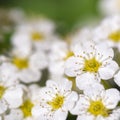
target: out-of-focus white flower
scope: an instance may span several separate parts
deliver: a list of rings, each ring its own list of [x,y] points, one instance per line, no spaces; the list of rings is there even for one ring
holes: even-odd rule
[[[49,69],[51,76],[55,77],[56,76],[63,76],[64,74],[64,65],[66,60],[70,57],[74,55],[73,53],[72,46],[65,41],[61,40],[60,41],[59,39],[55,41],[51,46],[50,52],[49,55]]]
[[[119,27],[120,21],[120,16],[116,15],[117,16],[113,16],[109,17],[102,21],[100,25],[96,28],[95,29],[93,32],[94,36],[93,34],[94,38],[93,36],[94,41],[98,42],[96,43],[106,42],[109,46],[118,48],[119,52],[120,50],[120,25]]]
[[[32,84],[34,85],[29,86],[28,88],[25,86],[23,86],[24,90],[23,103],[16,109],[11,109],[10,113],[9,114],[5,114],[4,116],[4,120],[9,120],[7,119],[12,120],[34,120],[34,119],[31,112],[32,112],[32,108],[33,108],[35,103],[35,99],[37,96],[40,89],[40,87],[36,85]]]
[[[120,87],[120,71],[114,76],[114,80],[116,84]]]
[[[114,54],[113,50],[106,45],[105,44],[101,44],[95,45],[94,43],[90,42],[83,44],[85,45],[79,46],[81,45],[76,46],[76,48],[74,52],[74,56],[69,58],[66,62],[65,65],[65,71],[66,75],[67,75],[71,77],[76,77],[76,85],[81,89],[80,85],[81,86],[89,84],[90,82],[92,82],[92,79],[97,81],[100,81],[98,80],[102,79],[106,80],[112,78],[117,70],[118,70],[118,65],[113,59]],[[86,87],[88,87],[87,86],[83,86]],[[90,81],[88,80],[91,79]],[[95,79],[94,78],[95,76]]]
[[[84,44],[84,43],[92,40],[93,38],[93,29],[89,28],[85,27],[87,28],[83,28],[77,31],[73,34],[70,36],[70,38],[72,41],[71,45],[72,43],[73,45],[73,46],[77,44]]]
[[[120,12],[120,0],[98,0],[100,1],[98,5],[99,5],[99,8],[102,14],[106,15],[110,15],[119,14]]]
[[[7,109],[8,107],[10,109],[19,107],[22,103],[23,99],[23,90],[21,86],[19,85],[9,86],[5,86],[8,84],[5,84],[5,82],[1,82],[0,80],[0,114],[4,113]],[[7,80],[6,82],[7,83]]]
[[[83,96],[82,93],[79,97],[79,99],[76,105],[72,111],[70,112],[73,114],[79,115],[78,116],[77,120],[119,120],[120,116],[120,110],[115,110],[119,101],[120,101],[120,94],[118,90],[116,89],[111,89],[105,90],[102,85],[98,84],[95,84],[93,85],[87,89],[85,90]]]
[[[65,120],[67,117],[68,111],[72,109],[74,107],[76,100],[77,102],[78,97],[77,93],[73,91],[71,91],[72,83],[66,79],[62,79],[60,80],[55,82],[55,81],[48,80],[46,86],[47,87],[42,88],[39,94],[38,93],[38,98],[36,99],[37,103],[35,107],[33,108],[32,112],[33,116],[37,119],[36,120],[42,119],[40,120]]]
[[[13,45],[15,48],[19,48],[19,50],[25,50],[26,54],[29,53],[30,49],[33,47],[38,50],[48,50],[50,47],[51,42],[53,38],[53,34],[55,26],[54,25],[52,22],[44,19],[42,21],[42,19],[40,20],[35,20],[27,22],[25,24],[18,26],[14,35],[12,36],[11,41]]]
[[[13,57],[11,59],[11,63],[16,67],[17,71],[17,73],[16,73],[18,77],[19,80],[25,83],[35,82],[40,80],[42,74],[41,74],[43,69],[46,68],[48,63],[47,60],[46,54],[42,51],[38,51],[30,53],[28,53],[30,54],[26,56],[22,56],[21,53],[20,55],[18,51],[18,54],[16,50],[17,49],[13,50]]]

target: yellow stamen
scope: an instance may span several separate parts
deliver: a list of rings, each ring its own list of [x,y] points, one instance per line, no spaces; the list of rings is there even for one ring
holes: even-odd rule
[[[98,70],[101,65],[100,61],[99,63],[94,57],[92,59],[86,60],[85,59],[84,69],[82,70],[89,72],[98,72]]]
[[[62,107],[62,106],[64,102],[64,96],[63,96],[56,94],[56,97],[51,100],[53,101],[48,101],[47,104],[49,104],[52,108],[53,111],[57,110]]]
[[[30,117],[32,115],[31,112],[32,109],[34,105],[33,104],[30,100],[27,100],[27,102],[26,100],[20,108],[22,111],[25,118],[28,117]]]
[[[29,65],[28,60],[29,59],[24,58],[26,59],[20,58],[15,58],[17,57],[13,58],[13,64],[15,64],[19,69],[23,69],[28,68]]]
[[[109,35],[108,38],[114,42],[119,42],[120,40],[120,30],[115,32],[114,32]]]
[[[3,96],[4,92],[5,92],[6,88],[2,86],[0,86],[0,100]]]
[[[103,105],[102,101],[98,100],[99,101],[92,101],[91,100],[90,105],[88,109],[88,113],[89,112],[95,116],[96,116],[100,115],[104,117],[108,117],[109,115],[108,111],[104,105]]]
[[[43,34],[42,34],[38,32],[33,32],[31,35],[32,40],[35,41],[39,41],[43,39],[44,38]]]

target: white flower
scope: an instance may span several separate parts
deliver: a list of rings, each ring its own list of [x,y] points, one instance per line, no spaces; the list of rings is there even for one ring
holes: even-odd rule
[[[53,38],[54,27],[55,27],[53,23],[51,21],[43,19],[38,20],[28,21],[25,24],[18,26],[16,32],[11,39],[12,44],[15,48],[19,48],[20,51],[22,47],[22,51],[24,48],[24,52],[29,53],[29,51],[30,51],[32,47],[39,50],[43,49],[44,50],[48,50],[50,46],[51,42],[51,41]]]
[[[76,50],[74,52],[75,56],[69,58],[66,62],[65,67],[65,71],[66,75],[70,76],[71,77],[76,77],[76,83],[79,89],[82,89],[91,83],[93,83],[95,80],[98,81],[101,79],[107,80],[108,79],[112,78],[115,73],[118,69],[118,66],[116,62],[112,60],[114,55],[113,50],[106,45],[105,44],[101,44],[97,45],[90,43],[86,43],[82,46],[78,45],[76,48]],[[83,86],[82,88],[80,87]]]
[[[11,109],[9,108],[17,108],[22,102],[22,97],[23,93],[22,89],[18,83],[19,83],[17,79],[16,73],[17,69],[11,64],[6,61],[9,59],[6,59],[3,63],[3,60],[0,66],[0,79],[1,77],[0,82],[0,114],[4,113],[7,109],[7,108]]]
[[[11,109],[10,113],[4,115],[4,120],[34,120],[34,119],[31,112],[32,112],[32,108],[33,108],[35,103],[35,99],[37,96],[40,89],[38,86],[33,84],[34,85],[29,86],[28,88],[25,86],[23,86],[24,90],[23,103],[16,109]]]
[[[116,84],[120,87],[120,71],[114,76],[114,80]]]
[[[105,90],[102,85],[98,84],[94,84],[94,85],[85,90],[83,96],[82,93],[79,97],[79,99],[76,105],[72,111],[70,112],[73,114],[79,115],[78,116],[77,120],[118,120],[120,116],[120,114],[118,114],[116,110],[116,113],[114,110],[116,109],[117,105],[120,100],[120,94],[118,90],[116,89],[111,89]],[[116,117],[117,114],[117,119]]]
[[[111,15],[118,14],[120,13],[120,0],[100,0],[99,5],[100,10],[103,14],[107,15]]]
[[[66,42],[62,40],[59,40],[59,39],[55,41],[51,46],[50,52],[49,55],[49,69],[51,76],[55,77],[56,76],[63,76],[64,74],[64,66],[65,62],[69,57],[73,56],[73,53],[72,46]]]
[[[21,86],[20,85],[8,86],[6,85],[8,84],[4,84],[8,82],[7,81],[5,82],[0,81],[0,114],[4,113],[7,109],[8,107],[10,109],[19,107],[22,103],[23,91]]]
[[[55,81],[57,82],[49,80],[48,79],[46,87],[42,88],[39,94],[38,93],[38,98],[36,100],[37,103],[35,107],[33,108],[32,112],[33,116],[37,119],[35,120],[39,120],[39,117],[42,120],[65,120],[67,117],[68,111],[72,109],[74,107],[75,103],[76,102],[78,97],[76,92],[72,91],[71,92],[72,83],[66,79],[62,79],[59,81]]]
[[[17,49],[13,49],[13,56],[11,58],[11,63],[12,63],[15,68],[16,66],[17,71],[16,74],[19,80],[25,83],[35,82],[40,80],[42,74],[42,70],[46,68],[48,63],[47,64],[47,59],[46,54],[42,51],[37,51],[30,53],[28,53],[30,54],[26,56],[22,56],[18,51],[15,50]]]
[[[94,35],[93,40],[97,42],[97,43],[101,43],[106,42],[109,46],[118,48],[119,52],[120,50],[120,25],[119,27],[120,21],[120,16],[116,16],[118,15],[109,17],[102,21],[102,23],[96,28],[95,29],[93,32]]]

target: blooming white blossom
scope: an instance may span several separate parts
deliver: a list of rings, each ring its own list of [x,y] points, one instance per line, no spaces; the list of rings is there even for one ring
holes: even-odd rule
[[[65,120],[67,117],[69,109],[70,110],[74,107],[75,103],[77,100],[78,96],[76,92],[72,91],[71,90],[72,86],[72,82],[71,82],[66,79],[62,79],[58,81],[56,81],[48,80],[46,84],[46,87],[42,88],[39,94],[38,93],[38,98],[36,100],[37,103],[35,107],[33,108],[32,112],[33,116],[37,119],[35,120],[39,120],[39,117],[42,120]]]
[[[42,74],[42,70],[46,68],[48,64],[47,59],[47,58],[46,54],[42,51],[34,51],[31,53],[30,51],[29,55],[25,55],[27,56],[23,55],[21,52],[17,52],[20,50],[17,51],[16,49],[13,49],[12,51],[13,56],[11,56],[10,61],[15,68],[16,66],[17,71],[16,74],[19,80],[25,83],[35,82],[40,80]]]
[[[23,91],[22,87],[19,85],[15,85],[7,86],[7,84],[5,84],[7,81],[6,82],[0,81],[0,114],[4,113],[8,108],[10,109],[19,107],[22,103]]]
[[[37,96],[40,89],[40,87],[34,84],[28,87],[28,88],[25,86],[23,86],[24,90],[23,102],[22,103],[17,109],[11,109],[10,113],[9,114],[5,114],[4,116],[4,120],[9,120],[7,119],[12,120],[34,120],[34,119],[31,112],[32,112],[32,108],[33,108],[36,101],[35,100],[36,96]]]
[[[29,53],[32,47],[35,49],[39,50],[43,49],[41,50],[48,50],[50,46],[51,42],[53,38],[54,28],[55,28],[54,24],[50,21],[48,20],[42,19],[40,20],[35,20],[27,22],[17,27],[16,30],[15,34],[12,36],[11,41],[13,46],[18,49],[22,51],[23,50],[25,51],[23,52]]]
[[[120,12],[120,0],[100,0],[98,5],[100,6],[98,6],[102,14],[106,15],[110,15],[119,14]]]
[[[72,114],[74,114],[78,115],[77,120],[119,120],[120,116],[120,109],[116,110],[117,105],[120,100],[120,94],[118,90],[113,88],[111,89],[105,90],[102,85],[98,84],[95,84],[93,85],[84,91],[84,94],[81,94],[79,97],[79,99],[76,105],[72,110]]]
[[[87,42],[89,43],[86,43],[82,46],[78,45],[75,50],[74,53],[75,55],[67,60],[65,64],[65,71],[66,75],[70,76],[71,77],[76,77],[76,85],[77,85],[79,89],[83,89],[83,88],[88,86],[85,85],[88,85],[92,83],[96,80],[96,81],[100,81],[100,79],[102,79],[106,80],[112,78],[117,70],[118,70],[118,65],[113,59],[114,54],[113,50],[106,45],[105,44],[101,44],[95,45],[95,44],[91,42]]]
[[[119,48],[118,49],[120,52],[120,25],[119,27],[120,21],[120,16],[116,15],[114,16],[112,16],[108,17],[102,21],[100,25],[96,27],[94,31],[93,32],[93,37],[94,35],[93,40],[96,41],[98,43],[102,43],[100,42],[104,43],[105,42],[111,47]]]

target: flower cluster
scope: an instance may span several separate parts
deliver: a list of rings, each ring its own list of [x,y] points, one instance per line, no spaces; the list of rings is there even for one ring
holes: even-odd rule
[[[117,16],[108,17],[95,27],[87,28],[82,28],[71,34],[67,37],[62,37],[55,33],[56,25],[52,21],[45,19],[25,19],[20,23],[15,26],[14,31],[10,38],[11,48],[6,54],[1,54],[0,57],[0,120],[67,120],[68,116],[76,116],[76,120],[120,120],[120,72],[119,67],[120,41],[120,16],[116,15]]]

